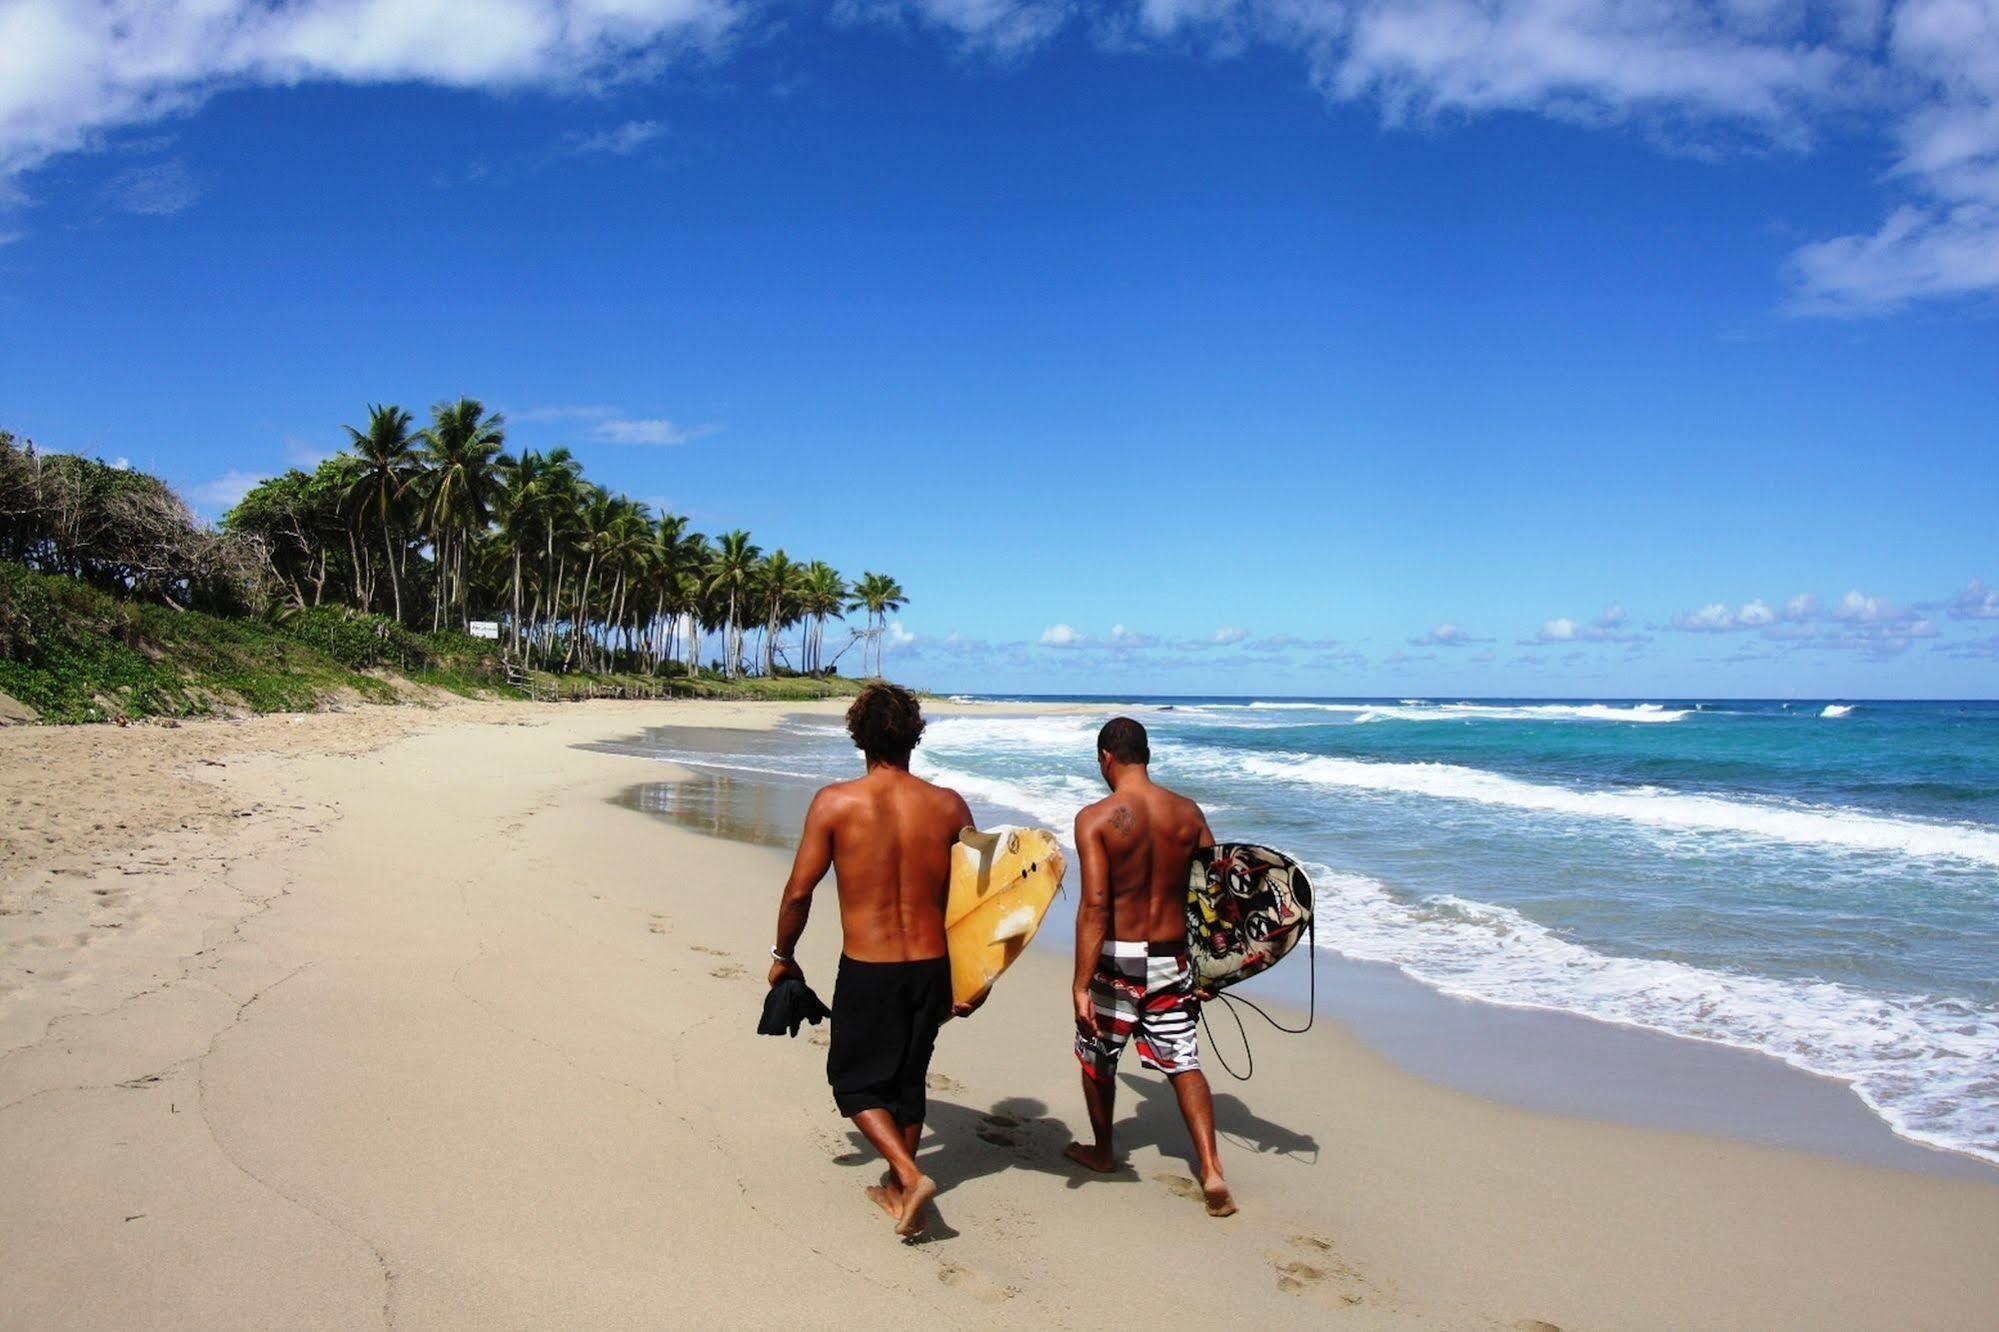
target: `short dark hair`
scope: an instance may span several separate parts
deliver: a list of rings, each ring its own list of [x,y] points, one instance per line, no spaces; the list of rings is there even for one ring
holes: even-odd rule
[[[1119,763],[1145,765],[1149,764],[1150,754],[1147,733],[1142,724],[1130,718],[1119,716],[1106,723],[1098,733],[1098,749]]]
[[[871,760],[887,760],[903,764],[920,740],[925,727],[918,700],[910,690],[884,681],[876,681],[867,685],[855,699],[846,714],[846,725],[854,744]]]

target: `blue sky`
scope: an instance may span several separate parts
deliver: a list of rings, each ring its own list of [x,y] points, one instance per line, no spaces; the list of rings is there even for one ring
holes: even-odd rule
[[[720,0],[346,0],[132,7],[0,1],[0,426],[163,473],[214,514],[252,479],[329,452],[376,399],[413,407],[467,392],[506,412],[514,447],[575,446],[593,476],[716,532],[739,525],[797,555],[898,574],[913,598],[894,635],[890,673],[945,689],[1333,694],[1993,696],[1999,675],[1999,321],[1999,4],[1986,0],[1853,4],[1197,0],[1094,6],[959,0],[807,6]]]

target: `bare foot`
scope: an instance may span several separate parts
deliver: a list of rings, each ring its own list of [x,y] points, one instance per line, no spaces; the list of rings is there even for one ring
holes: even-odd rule
[[[899,1194],[886,1185],[865,1186],[864,1194],[892,1219],[900,1219],[901,1210]]]
[[[927,1176],[919,1176],[916,1182],[903,1191],[901,1213],[895,1228],[897,1233],[906,1238],[913,1238],[922,1231],[925,1221],[925,1212],[937,1191],[936,1183]]]
[[[1063,1155],[1068,1159],[1095,1173],[1110,1173],[1116,1169],[1116,1164],[1109,1152],[1093,1146],[1087,1146],[1078,1142],[1073,1142],[1064,1149]]]
[[[1234,1215],[1238,1209],[1223,1179],[1219,1175],[1202,1181],[1201,1188],[1208,1216],[1219,1218]]]

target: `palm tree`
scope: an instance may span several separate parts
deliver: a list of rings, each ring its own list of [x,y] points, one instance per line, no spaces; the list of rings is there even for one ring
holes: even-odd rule
[[[908,601],[907,594],[898,582],[890,576],[867,571],[852,591],[848,608],[866,610],[868,620],[867,635],[874,647],[876,660],[875,675],[880,677],[885,670],[882,639],[888,615],[902,608]]]
[[[761,548],[751,542],[749,532],[739,529],[723,534],[706,570],[708,593],[726,602],[726,616],[722,623],[724,630],[725,672],[731,680],[738,677],[742,646],[738,609],[750,593]]]
[[[464,553],[472,538],[487,527],[499,482],[497,471],[504,439],[503,420],[498,414],[487,414],[479,401],[463,397],[454,402],[434,405],[432,425],[421,434],[424,462],[429,465],[423,517],[431,535],[437,567],[438,593],[433,609],[433,629],[437,628],[454,585],[462,621],[469,624],[469,607],[464,578]]]
[[[815,560],[805,566],[802,611],[813,619],[803,654],[807,671],[816,674],[822,667],[824,628],[827,617],[841,615],[848,593],[845,582],[831,565]]]
[[[357,524],[370,519],[381,528],[384,551],[391,579],[396,620],[402,623],[401,582],[401,553],[397,549],[395,530],[405,492],[421,467],[416,451],[417,437],[410,432],[411,414],[396,406],[370,405],[367,433],[343,425],[349,436],[353,459],[343,501]]]
[[[775,675],[778,636],[784,629],[797,622],[804,593],[804,566],[792,561],[781,547],[772,553],[759,568],[758,593],[764,628],[764,670],[766,675]]]

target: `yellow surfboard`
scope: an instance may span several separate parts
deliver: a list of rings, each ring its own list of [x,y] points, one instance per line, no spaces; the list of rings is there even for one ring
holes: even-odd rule
[[[1002,826],[983,832],[967,827],[953,849],[945,921],[955,1003],[967,1003],[984,993],[1030,942],[1062,881],[1066,865],[1054,833],[1042,829]]]

